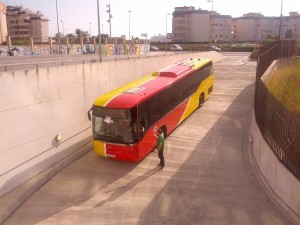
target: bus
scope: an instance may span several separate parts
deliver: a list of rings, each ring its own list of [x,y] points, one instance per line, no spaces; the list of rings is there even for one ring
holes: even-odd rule
[[[201,107],[213,90],[214,84],[213,64],[211,59],[205,58],[189,58],[181,61],[152,74],[135,81],[129,83],[117,89],[100,96],[94,102],[92,107],[88,112],[88,118],[92,121],[93,141],[93,147],[96,153],[100,156],[113,159],[138,162],[145,158],[156,146],[156,139],[153,134],[157,129],[161,128],[165,138],[194,111]]]

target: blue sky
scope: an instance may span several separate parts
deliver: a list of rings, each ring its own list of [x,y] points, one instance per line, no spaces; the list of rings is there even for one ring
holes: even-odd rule
[[[100,23],[101,33],[105,33],[109,34],[108,14],[106,5],[110,4],[111,8],[112,20],[111,32],[113,37],[123,35],[129,36],[129,11],[131,11],[130,16],[130,35],[136,37],[140,37],[141,33],[147,33],[149,37],[160,34],[166,34],[166,29],[171,32],[172,23],[171,16],[165,16],[169,13],[172,14],[175,7],[189,6],[193,6],[197,9],[212,10],[212,3],[205,0],[113,0],[99,0],[100,10]],[[49,20],[49,32],[53,35],[57,33],[56,10],[56,1],[58,4],[58,11],[60,31],[64,28],[67,33],[74,33],[76,28],[90,32],[94,35],[98,34],[97,0],[5,0],[0,0],[8,5],[18,6],[20,5],[33,11],[41,11]],[[230,15],[233,17],[239,17],[248,12],[259,12],[266,16],[280,16],[281,0],[253,0],[249,1],[243,0],[213,0],[213,9],[223,15]],[[300,0],[283,0],[283,15],[287,16],[290,11],[298,11],[300,14]]]

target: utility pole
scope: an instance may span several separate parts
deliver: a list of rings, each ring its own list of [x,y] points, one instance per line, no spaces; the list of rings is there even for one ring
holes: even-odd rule
[[[166,14],[166,55],[167,53],[167,42],[168,38],[167,29],[167,19],[170,14]]]
[[[282,16],[282,10],[283,0],[281,0],[281,6],[280,17],[279,30],[279,40],[281,40],[281,30]]]
[[[60,54],[60,48],[61,48],[60,44],[60,40],[61,36],[60,38],[59,23],[58,8],[57,0],[56,1],[56,15],[57,19],[56,17],[57,21],[57,25],[58,37],[58,54]]]
[[[211,39],[210,48],[212,46],[213,38],[213,16],[212,18],[213,10],[213,0],[207,0],[207,2],[211,2],[212,4],[212,9],[210,17],[211,17]]]
[[[112,17],[110,8],[110,4],[109,4],[105,6],[109,9],[106,11],[109,15],[109,19],[106,21],[109,23],[110,33],[110,39],[111,37],[111,21]]]
[[[91,30],[91,22],[89,23],[90,33],[90,37],[92,37]]]
[[[131,38],[130,33],[130,15],[131,11],[127,11],[129,12],[129,35],[128,40],[132,39]]]
[[[281,48],[280,57],[281,59],[282,57],[282,53],[283,45],[283,41],[281,41],[281,33],[282,19],[282,10],[283,0],[281,0],[281,8],[280,17],[279,32],[279,40]]]
[[[99,0],[97,0],[97,8],[98,24],[98,31],[99,47],[99,59],[101,63],[102,61],[102,52],[101,41],[101,37],[100,22],[100,15],[99,4]]]
[[[61,20],[62,26],[63,36],[65,36],[64,28],[64,24],[63,20]]]

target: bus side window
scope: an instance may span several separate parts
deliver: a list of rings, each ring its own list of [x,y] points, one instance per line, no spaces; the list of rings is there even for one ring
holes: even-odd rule
[[[142,139],[144,135],[145,131],[146,124],[145,119],[144,115],[143,117],[142,115],[139,119],[138,128],[139,139]]]

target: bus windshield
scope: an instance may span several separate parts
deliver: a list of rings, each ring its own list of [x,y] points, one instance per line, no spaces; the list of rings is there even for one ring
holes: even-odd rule
[[[129,144],[136,142],[135,128],[134,130],[135,125],[134,121],[136,121],[131,114],[131,109],[114,109],[103,107],[93,106],[93,121],[92,119],[93,127],[93,134],[94,138],[106,142],[118,143]]]

